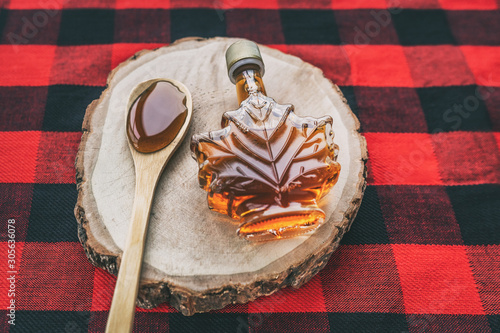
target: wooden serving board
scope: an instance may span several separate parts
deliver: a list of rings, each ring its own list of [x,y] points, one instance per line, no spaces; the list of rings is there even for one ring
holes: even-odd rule
[[[132,90],[141,82],[155,78],[171,78],[184,83],[191,92],[194,107],[192,124],[185,140],[171,159],[159,182],[153,204],[145,253],[141,282],[137,305],[149,309],[167,301],[185,315],[221,308],[231,303],[244,303],[263,295],[268,295],[286,286],[299,287],[310,279],[325,265],[357,213],[364,192],[367,154],[365,139],[359,134],[359,124],[337,86],[324,77],[322,71],[298,58],[264,46],[260,46],[266,69],[264,80],[268,94],[278,102],[294,104],[297,115],[321,116],[330,114],[334,121],[335,142],[341,147],[338,160],[342,167],[338,183],[320,203],[328,220],[312,234],[294,238],[262,243],[253,243],[236,237],[237,224],[228,217],[211,211],[207,207],[206,192],[199,188],[197,177],[197,163],[192,159],[189,147],[191,136],[196,133],[219,129],[222,113],[238,108],[234,85],[228,80],[224,56],[225,50],[236,39],[222,38],[207,39],[189,38],[153,51],[141,51],[123,63],[110,73],[107,88],[98,99],[88,106],[83,125],[83,135],[76,161],[76,175],[79,196],[75,211],[79,227],[79,237],[89,259],[95,265],[116,275],[130,222],[135,182],[133,163],[125,132],[126,105]]]

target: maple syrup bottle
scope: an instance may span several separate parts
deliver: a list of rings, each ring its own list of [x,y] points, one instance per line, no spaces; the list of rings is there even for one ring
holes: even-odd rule
[[[238,234],[246,239],[261,241],[291,237],[312,231],[324,222],[325,214],[318,206],[318,202],[338,180],[340,166],[336,161],[339,147],[333,143],[332,119],[329,115],[319,118],[297,116],[292,105],[279,104],[274,99],[267,97],[262,78],[265,69],[257,44],[243,39],[231,45],[226,52],[226,58],[229,78],[235,85],[240,108],[224,113],[222,120],[222,129],[192,136],[191,150],[199,166],[199,184],[208,194],[208,204],[210,209],[230,216],[239,222]]]

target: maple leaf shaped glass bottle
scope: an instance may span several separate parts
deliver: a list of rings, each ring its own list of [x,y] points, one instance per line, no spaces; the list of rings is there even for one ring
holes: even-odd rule
[[[318,206],[318,202],[338,180],[340,165],[336,162],[338,147],[333,143],[332,119],[329,115],[319,118],[297,116],[292,105],[284,105],[267,96],[262,79],[264,66],[257,44],[243,39],[231,45],[226,52],[229,78],[235,85],[240,106],[237,110],[224,113],[222,119],[222,129],[194,135],[191,142],[191,149],[199,167],[199,184],[208,194],[208,204],[210,209],[230,216],[240,222],[238,233],[241,237],[258,241],[291,237],[311,231],[320,225],[325,219],[325,214]]]

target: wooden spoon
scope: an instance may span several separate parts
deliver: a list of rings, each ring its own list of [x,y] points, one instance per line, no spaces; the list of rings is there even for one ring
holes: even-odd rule
[[[167,163],[184,138],[190,123],[192,115],[192,98],[187,88],[180,82],[168,79],[154,79],[139,84],[133,91],[129,99],[127,109],[129,113],[126,124],[129,146],[134,162],[136,175],[135,196],[132,213],[132,218],[123,254],[121,259],[117,281],[106,328],[106,332],[131,332],[133,325],[135,306],[138,291],[144,247],[147,231],[150,211],[157,183]],[[168,97],[162,92],[155,92],[160,86],[168,91],[167,83],[175,87],[179,90],[174,92],[179,96],[185,95],[184,105],[186,113],[184,121],[178,117],[171,121],[171,126],[164,126],[169,129],[158,136],[151,136],[154,140],[150,142],[137,140],[137,134],[141,136],[141,129],[129,127],[129,120],[138,114],[138,105],[145,99],[149,101],[154,97],[157,102],[167,102],[164,106],[167,110],[172,108],[169,103],[176,103],[180,101],[167,101]],[[158,146],[149,144],[161,141],[161,136],[168,139]],[[147,126],[140,121],[142,117],[138,116],[138,127]],[[140,152],[145,150],[150,151],[149,153]],[[144,108],[148,105],[143,103]],[[157,106],[156,111],[160,110]]]

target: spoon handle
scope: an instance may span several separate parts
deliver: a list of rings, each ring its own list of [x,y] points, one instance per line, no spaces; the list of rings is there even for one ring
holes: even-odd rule
[[[136,165],[136,182],[135,193],[131,223],[129,227],[125,248],[122,257],[112,303],[110,309],[106,330],[107,333],[123,333],[132,331],[134,318],[136,300],[138,291],[145,240],[147,232],[150,210],[157,181],[161,172],[143,172]]]

